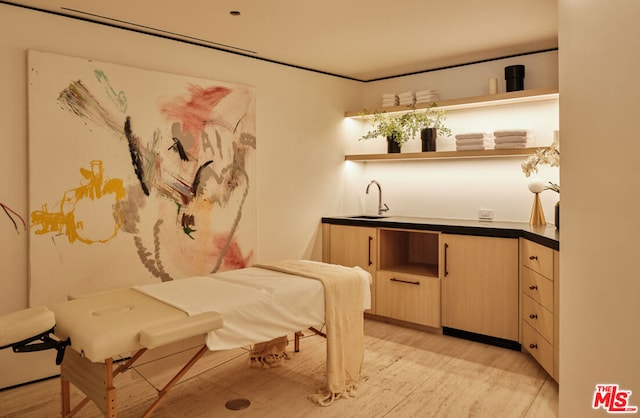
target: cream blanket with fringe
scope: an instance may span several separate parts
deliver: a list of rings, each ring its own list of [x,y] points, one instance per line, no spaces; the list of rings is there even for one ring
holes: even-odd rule
[[[310,397],[313,401],[323,406],[329,406],[336,398],[355,396],[363,362],[364,354],[364,321],[363,317],[364,291],[360,274],[352,268],[337,265],[301,260],[286,260],[278,262],[255,265],[257,267],[320,280],[324,286],[325,302],[325,317],[327,340],[326,370],[327,374],[327,388],[320,393]]]

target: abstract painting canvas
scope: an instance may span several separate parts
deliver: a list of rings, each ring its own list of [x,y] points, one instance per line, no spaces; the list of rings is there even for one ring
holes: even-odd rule
[[[255,259],[256,230],[255,156],[256,140],[255,87],[194,78],[30,50],[28,56],[29,136],[30,276],[30,305],[49,304],[66,300],[68,296],[242,268],[251,265]]]

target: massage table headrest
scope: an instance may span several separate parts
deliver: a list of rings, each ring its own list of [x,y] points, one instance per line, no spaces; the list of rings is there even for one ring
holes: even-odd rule
[[[40,306],[22,310],[0,317],[0,348],[6,348],[10,346],[30,339],[35,336],[45,333],[53,328],[55,324],[55,314],[45,306]]]

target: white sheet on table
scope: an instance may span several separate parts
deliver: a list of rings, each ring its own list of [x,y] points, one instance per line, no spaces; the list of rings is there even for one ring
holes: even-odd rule
[[[224,323],[222,328],[210,332],[207,337],[207,347],[212,350],[221,350],[241,347],[265,341],[308,328],[321,326],[324,322],[324,290],[321,281],[254,267],[219,273],[208,276],[199,276],[155,284],[136,286],[135,289],[145,294],[184,311],[190,315],[208,311],[215,311],[221,313]],[[369,276],[364,270],[358,269],[363,279],[363,284],[366,288],[364,306],[365,310],[370,307]]]

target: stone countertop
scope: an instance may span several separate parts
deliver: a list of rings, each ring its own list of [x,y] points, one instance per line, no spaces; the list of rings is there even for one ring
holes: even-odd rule
[[[322,223],[344,225],[394,228],[436,231],[455,234],[513,238],[522,237],[559,251],[559,230],[553,225],[535,227],[523,222],[484,221],[460,219],[437,218],[394,216],[387,216],[379,218],[369,218],[353,216],[322,217]]]

